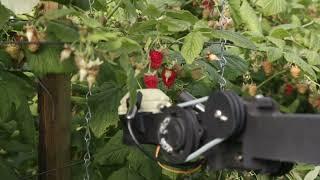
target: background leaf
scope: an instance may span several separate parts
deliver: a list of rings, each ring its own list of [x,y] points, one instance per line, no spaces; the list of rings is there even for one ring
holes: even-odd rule
[[[0,29],[2,29],[2,28],[5,24],[6,23],[7,23],[10,17],[10,15],[14,14],[11,12],[11,11],[1,4],[1,1],[0,3]]]
[[[315,180],[317,178],[320,171],[320,166],[316,166],[312,171],[308,172],[308,173],[304,178],[304,180]]]
[[[223,30],[214,30],[212,34],[212,36],[218,38],[222,38],[226,40],[228,40],[232,42],[237,46],[250,49],[256,49],[256,47],[254,43],[244,36],[236,32],[229,31]]]
[[[102,165],[110,165],[121,164],[125,163],[126,159],[129,154],[129,148],[128,146],[123,144],[122,141],[123,134],[120,130],[117,134],[110,139],[108,143],[107,143],[100,149],[98,149],[96,154],[94,162],[98,163]]]
[[[258,17],[257,18],[256,12],[250,5],[247,1],[248,0],[243,0],[242,4],[240,8],[240,15],[242,20],[247,26],[249,30],[257,34],[258,35],[262,35],[262,31],[261,22]]]
[[[195,31],[197,32],[192,32],[188,34],[185,38],[184,44],[181,51],[182,56],[183,56],[188,64],[190,64],[194,61],[196,57],[198,57],[201,52],[202,49],[205,41],[204,42],[204,38],[201,33],[201,32]]]
[[[286,10],[287,6],[287,2],[284,0],[260,0],[256,3],[260,6],[261,6],[263,13],[268,16],[280,13]]]
[[[90,97],[90,107],[92,107],[93,116],[92,119],[90,126],[92,131],[96,137],[101,137],[106,131],[108,127],[113,126],[117,126],[119,118],[118,117],[117,108],[120,103],[120,101],[125,92],[125,90],[121,84],[116,84],[112,82],[104,82],[99,88],[95,90],[93,96]]]
[[[144,178],[140,176],[135,172],[127,167],[124,167],[122,168],[117,171],[116,171],[113,173],[111,175],[108,179],[109,180],[144,180]]]

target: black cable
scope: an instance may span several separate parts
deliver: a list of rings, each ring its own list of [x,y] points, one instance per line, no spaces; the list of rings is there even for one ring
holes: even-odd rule
[[[177,164],[171,163],[155,157],[153,156],[143,148],[141,144],[137,139],[133,132],[131,124],[131,120],[133,119],[128,119],[127,122],[128,129],[131,137],[133,140],[135,144],[147,157],[156,162],[160,162],[162,164],[176,168],[182,169],[186,169],[198,167],[199,165],[204,163],[203,159],[195,162],[189,162],[181,164]]]

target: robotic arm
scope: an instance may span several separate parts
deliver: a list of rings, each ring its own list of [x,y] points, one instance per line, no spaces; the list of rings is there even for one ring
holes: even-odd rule
[[[129,112],[127,106],[128,95],[123,98],[119,110],[119,115],[124,127],[124,143],[130,145],[136,145],[151,158],[159,162],[180,168],[196,166],[202,163],[206,162],[209,168],[213,170],[228,169],[249,170],[276,175],[281,175],[291,170],[293,163],[298,162],[316,164],[320,164],[320,147],[319,138],[320,116],[312,114],[286,114],[280,113],[277,104],[269,97],[258,96],[253,99],[245,100],[231,91],[215,91],[208,97],[197,99],[187,92],[180,93],[179,99],[181,103],[173,105],[168,97],[161,91],[157,89],[143,89],[138,92],[137,105]],[[162,158],[149,155],[140,144],[159,145]]]

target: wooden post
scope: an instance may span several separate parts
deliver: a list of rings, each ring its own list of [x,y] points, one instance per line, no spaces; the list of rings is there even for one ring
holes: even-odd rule
[[[69,76],[60,74],[50,74],[41,79],[41,83],[38,88],[38,106],[40,118],[39,141],[39,173],[49,171],[48,173],[39,176],[39,180],[71,180],[70,171],[70,167],[66,167],[70,162],[70,157],[71,125],[71,109],[70,92],[71,88]]]

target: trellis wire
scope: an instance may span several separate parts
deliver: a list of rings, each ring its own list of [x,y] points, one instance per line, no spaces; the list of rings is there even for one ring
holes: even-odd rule
[[[227,60],[224,55],[226,47],[225,44],[226,46],[227,41],[225,39],[221,38],[220,37],[220,42],[221,58],[219,59],[220,71],[220,76],[219,80],[220,90],[224,90],[227,82],[224,76],[225,69],[226,63],[227,65]],[[224,30],[224,23],[226,19],[225,15],[224,14],[226,2],[225,0],[221,0],[221,11],[219,11],[220,18],[219,20],[220,30]]]
[[[84,163],[85,171],[84,180],[90,180],[90,176],[89,167],[91,163],[91,157],[90,148],[91,138],[90,125],[90,121],[92,117],[90,105],[89,107],[89,98],[92,94],[91,90],[89,90],[86,95],[86,100],[87,112],[85,116],[86,127],[85,128],[85,134],[84,138],[86,147],[86,152],[83,159],[84,159]]]

